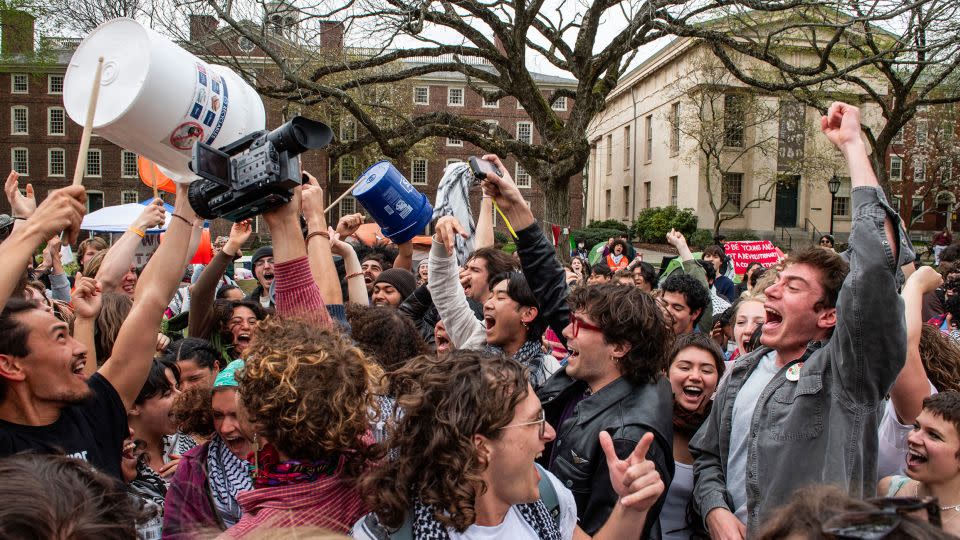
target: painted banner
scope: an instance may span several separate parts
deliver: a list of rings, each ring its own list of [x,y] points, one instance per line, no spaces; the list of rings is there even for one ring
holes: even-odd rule
[[[781,101],[780,106],[780,112],[778,136],[778,145],[777,168],[778,172],[788,172],[796,170],[804,158],[805,127],[806,106],[802,103],[790,101]]]
[[[757,262],[765,267],[769,267],[779,262],[781,255],[778,249],[774,246],[772,242],[764,240],[765,241],[731,241],[724,243],[724,249],[727,256],[729,256],[734,265],[734,269],[736,273],[741,275],[745,273],[748,265],[752,262]]]

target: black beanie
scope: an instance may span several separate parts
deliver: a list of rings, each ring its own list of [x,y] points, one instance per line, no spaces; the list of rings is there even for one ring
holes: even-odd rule
[[[400,268],[391,268],[380,273],[378,277],[374,280],[374,284],[379,283],[386,283],[394,287],[405,300],[416,289],[416,279],[410,271]]]
[[[273,246],[262,246],[254,252],[251,258],[251,266],[255,266],[258,260],[264,258],[273,256]]]

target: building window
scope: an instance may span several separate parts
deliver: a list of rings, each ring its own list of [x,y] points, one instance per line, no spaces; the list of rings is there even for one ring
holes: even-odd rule
[[[723,177],[721,188],[721,207],[722,211],[735,213],[741,211],[742,195],[743,173],[725,173]]]
[[[851,179],[848,177],[839,177],[841,182],[840,187],[834,199],[832,208],[834,217],[850,217],[851,205]]]
[[[102,169],[101,150],[97,149],[92,149],[87,151],[86,176],[91,177],[102,177]]]
[[[446,146],[461,147],[463,147],[463,141],[462,139],[447,137],[446,142]]]
[[[487,125],[487,133],[492,136],[496,133],[499,125],[499,122],[496,120],[487,119],[482,121]]]
[[[356,213],[356,199],[352,195],[348,195],[341,200],[339,204],[339,209],[340,217]]]
[[[357,134],[356,123],[353,118],[345,118],[341,120],[340,127],[340,138],[341,142],[355,141]]]
[[[744,147],[744,117],[746,112],[744,109],[744,101],[742,97],[735,95],[729,94],[724,97],[724,142],[725,146],[734,147]]]
[[[924,200],[921,196],[912,198],[912,202],[911,219],[915,219],[919,216],[923,214],[924,210]]]
[[[448,106],[464,106],[464,88],[448,88]]]
[[[58,148],[52,148],[48,150],[48,176],[55,177],[65,177],[65,150]]]
[[[11,92],[17,94],[24,94],[28,93],[28,76],[25,74],[13,74],[11,77]]]
[[[411,160],[411,183],[415,185],[426,185],[427,183],[428,160],[420,158],[416,158]]]
[[[12,161],[11,168],[22,176],[29,176],[29,156],[28,149],[24,148],[13,148],[11,151]]]
[[[643,182],[644,190],[644,208],[651,208],[651,199],[652,189],[651,182]]]
[[[901,198],[899,197],[894,196],[891,200],[891,206],[894,210],[895,212],[899,214],[900,213],[901,205]]]
[[[65,135],[65,116],[64,109],[60,107],[50,107],[48,110],[48,135]]]
[[[680,148],[680,102],[671,105],[670,118],[671,127],[670,148],[671,153],[674,154],[678,153]]]
[[[532,185],[532,180],[530,175],[524,169],[518,162],[515,170],[515,179],[516,183],[519,188],[530,188]]]
[[[609,219],[611,217],[612,207],[612,190],[608,189],[605,192],[605,219]]]
[[[429,87],[425,86],[419,86],[414,88],[414,104],[421,105],[429,105]]]
[[[631,218],[630,211],[630,186],[623,186],[623,217],[627,219]]]
[[[488,101],[487,97],[483,97],[483,101],[482,106],[484,108],[498,108],[499,106],[499,99],[489,100]]]
[[[952,177],[953,161],[949,159],[943,161],[939,171],[941,184],[945,186],[950,185],[952,181]]]
[[[121,150],[121,177],[128,178],[134,178],[138,176],[138,168],[137,153],[126,150]]]
[[[528,122],[517,122],[517,140],[524,143],[528,144],[532,144],[532,123]]]
[[[452,164],[458,163],[462,163],[462,160],[454,158],[449,158],[445,160],[445,166],[448,166]]]
[[[670,200],[670,206],[677,206],[678,200],[678,176],[672,176],[669,178]]]
[[[900,156],[892,155],[890,163],[890,171],[889,176],[892,181],[900,181],[902,178],[902,159]]]
[[[927,142],[928,128],[926,120],[918,120],[916,123],[916,131],[915,138],[917,144],[924,144]]]
[[[551,106],[553,110],[558,111],[567,111],[567,100],[566,96],[558,96],[553,102]]]
[[[28,134],[28,109],[24,106],[15,106],[11,108],[11,134],[16,135],[24,135]]]
[[[955,122],[953,121],[944,121],[941,125],[941,143],[944,145],[948,145],[952,143],[954,138]]]
[[[892,145],[893,144],[902,144],[903,142],[903,129],[901,129],[895,133],[891,140]]]
[[[645,116],[645,136],[644,159],[648,162],[652,160],[653,134],[652,115]]]
[[[914,178],[914,182],[920,183],[921,182],[925,182],[926,178],[926,163],[925,159],[916,156],[913,160]]]
[[[104,196],[103,192],[99,191],[92,191],[88,189],[86,192],[87,198],[87,213],[102,209],[104,206]]]
[[[60,74],[49,74],[48,77],[48,94],[63,94],[63,89],[64,75]]]
[[[355,176],[356,160],[355,156],[348,155],[346,156],[341,156],[338,161],[339,178],[339,182],[342,183],[352,184],[355,180]]]
[[[630,126],[625,126],[623,135],[624,137],[624,169],[626,170],[630,168],[631,164],[631,131]]]
[[[612,138],[612,134],[608,134],[606,138],[606,174],[612,174],[612,157],[613,149]]]
[[[137,191],[133,190],[126,190],[121,192],[121,204],[133,204],[139,202],[139,196]]]

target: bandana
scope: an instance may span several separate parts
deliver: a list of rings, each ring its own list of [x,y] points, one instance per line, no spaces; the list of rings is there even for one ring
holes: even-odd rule
[[[529,340],[524,343],[517,352],[513,355],[513,359],[528,367],[530,372],[530,383],[535,388],[542,386],[549,376],[544,369],[543,360],[544,355],[541,345],[539,341]],[[504,354],[503,348],[489,345],[486,348],[486,352],[496,354]]]
[[[708,416],[712,408],[713,400],[707,398],[697,411],[689,411],[683,408],[674,397],[673,404],[673,424],[675,431],[687,438],[692,438]]]
[[[209,445],[207,459],[208,478],[214,501],[215,510],[228,528],[234,525],[240,519],[242,512],[236,497],[239,492],[253,489],[253,483],[248,472],[248,463],[233,454],[219,435],[215,435],[211,440]]]

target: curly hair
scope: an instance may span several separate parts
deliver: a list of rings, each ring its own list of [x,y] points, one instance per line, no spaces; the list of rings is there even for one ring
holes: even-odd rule
[[[212,391],[208,388],[193,388],[183,391],[175,400],[170,413],[179,431],[189,435],[195,435],[205,438],[210,437],[215,431],[212,412]]]
[[[678,293],[682,295],[691,313],[700,311],[693,323],[697,324],[704,314],[710,300],[710,294],[707,288],[698,280],[693,275],[677,272],[673,272],[666,280],[660,288],[665,292],[669,292]]]
[[[114,344],[123,323],[131,311],[133,303],[132,299],[127,295],[113,292],[102,293],[102,305],[100,313],[96,318],[94,336],[95,351],[97,356],[98,366],[103,364],[111,355]]]
[[[584,311],[601,328],[605,343],[628,343],[632,348],[619,362],[623,377],[634,384],[654,383],[667,369],[674,336],[654,298],[636,287],[625,287],[614,284],[596,284],[576,289],[567,297],[571,311]]]
[[[921,337],[919,345],[921,360],[931,383],[941,392],[951,390],[960,391],[960,345],[936,327],[928,324],[923,324],[921,332]]]
[[[361,492],[384,526],[395,528],[401,526],[415,499],[434,508],[434,517],[441,523],[462,532],[476,521],[475,498],[488,488],[480,478],[487,465],[472,440],[476,433],[497,440],[501,429],[513,420],[514,410],[528,393],[528,371],[523,365],[504,356],[469,350],[455,350],[443,359],[425,355],[414,359],[390,375],[396,394],[396,411],[403,411],[390,421],[395,424],[387,441],[378,446],[378,456],[385,455],[387,451],[396,452],[399,458],[384,460],[379,467],[370,469],[361,479]]]
[[[335,330],[319,328],[310,322],[294,318],[269,317],[257,325],[245,367],[237,372],[238,389],[251,422],[278,450],[293,459],[310,460],[339,457],[343,459],[345,476],[350,478],[358,476],[367,462],[370,449],[364,438],[369,429],[370,411],[377,410],[376,399],[371,391],[376,371],[373,363],[345,337]]]
[[[250,309],[254,314],[258,321],[262,321],[267,317],[268,312],[259,302],[251,300],[215,300],[213,308],[215,324],[215,331],[219,337],[219,342],[230,349],[229,353],[233,356],[232,347],[232,343],[233,337],[229,330],[229,322],[233,316],[233,311],[238,307],[245,307]]]
[[[410,359],[430,352],[429,348],[412,321],[395,308],[387,306],[364,306],[350,303],[345,310],[351,327],[351,336],[361,350],[371,359],[379,363],[385,371],[392,371],[400,367]]]

